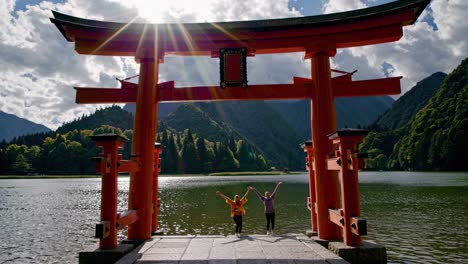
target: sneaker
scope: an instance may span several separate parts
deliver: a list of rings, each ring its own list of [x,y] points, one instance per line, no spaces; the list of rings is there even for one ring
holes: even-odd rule
[[[274,235],[274,231],[272,229],[270,233],[273,237]]]
[[[237,236],[235,237],[240,237],[240,234],[238,233],[234,234]]]
[[[267,235],[270,235],[270,231],[267,231]]]

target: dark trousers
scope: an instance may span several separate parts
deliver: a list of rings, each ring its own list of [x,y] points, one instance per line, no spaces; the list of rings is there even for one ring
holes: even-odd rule
[[[271,230],[274,230],[275,220],[275,213],[265,213],[266,218],[267,222],[267,225],[266,226],[267,230],[270,230],[270,222],[271,224]]]
[[[242,215],[236,215],[233,217],[234,223],[235,221],[236,227],[235,232],[237,233],[241,233],[242,231]]]

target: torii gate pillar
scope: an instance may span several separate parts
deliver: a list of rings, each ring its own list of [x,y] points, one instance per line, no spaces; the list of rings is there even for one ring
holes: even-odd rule
[[[153,186],[153,175],[154,165],[154,146],[151,142],[155,142],[155,136],[157,129],[157,100],[157,93],[158,73],[159,67],[157,55],[146,58],[136,58],[140,63],[140,70],[137,97],[133,131],[132,154],[136,156],[141,166],[139,171],[131,174],[129,192],[129,210],[138,210],[139,214],[138,220],[128,227],[128,240],[145,240],[151,237],[152,220],[153,204],[152,206]]]
[[[334,101],[334,96],[332,88],[330,65],[330,57],[336,55],[336,49],[327,47],[310,50],[306,49],[306,58],[311,58],[311,76],[315,86],[313,100],[311,100],[311,110],[312,138],[314,147],[315,183],[316,194],[317,226],[318,235],[320,239],[329,240],[338,240],[342,238],[341,231],[339,227],[328,219],[328,208],[339,208],[339,193],[338,172],[327,170],[327,158],[328,153],[332,152],[332,145],[327,135],[336,130],[336,115]]]

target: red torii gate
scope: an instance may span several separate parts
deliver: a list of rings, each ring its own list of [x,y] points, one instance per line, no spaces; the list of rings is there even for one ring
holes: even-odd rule
[[[430,0],[401,0],[395,2],[359,10],[325,15],[267,20],[209,23],[163,24],[118,23],[97,21],[74,17],[53,11],[52,21],[68,41],[75,42],[75,50],[81,54],[115,56],[134,56],[137,62],[141,64],[138,84],[123,82],[121,89],[77,87],[76,103],[120,103],[137,102],[133,132],[132,161],[120,161],[120,167],[114,166],[120,158],[115,149],[122,144],[119,138],[96,138],[105,149],[99,169],[103,176],[123,171],[131,172],[128,212],[115,216],[115,200],[103,200],[101,219],[107,225],[101,226],[114,232],[101,240],[101,249],[117,247],[114,222],[120,228],[129,224],[128,240],[145,240],[150,238],[157,225],[157,205],[158,149],[153,144],[157,128],[157,103],[163,102],[293,99],[311,99],[312,143],[307,143],[310,194],[309,198],[313,230],[318,231],[319,239],[330,240],[343,239],[342,228],[346,245],[361,246],[361,237],[359,217],[359,196],[356,170],[363,164],[356,154],[356,145],[362,137],[353,132],[336,131],[335,97],[400,94],[400,77],[359,81],[352,81],[352,73],[331,78],[330,59],[337,53],[335,49],[377,44],[399,40],[403,34],[402,28],[415,22]],[[293,84],[267,84],[246,86],[245,75],[233,74],[244,78],[243,85],[225,87],[222,79],[221,86],[186,87],[176,88],[174,82],[158,83],[158,66],[166,55],[223,57],[222,50],[232,48],[242,49],[246,55],[294,52],[305,52],[305,59],[311,59],[311,79],[293,77]],[[341,202],[338,175],[338,169],[342,171]],[[227,73],[244,69],[226,67],[222,69]],[[104,207],[114,208],[103,215]],[[110,185],[116,184],[116,180],[110,180]],[[236,62],[242,67],[242,62]]]

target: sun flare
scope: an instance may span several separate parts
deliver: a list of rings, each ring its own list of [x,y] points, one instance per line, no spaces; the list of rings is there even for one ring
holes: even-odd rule
[[[138,10],[139,16],[151,23],[176,23],[205,22],[214,17],[210,11],[215,1],[211,0],[196,1],[190,0],[153,1],[141,0],[132,1],[131,6]]]

